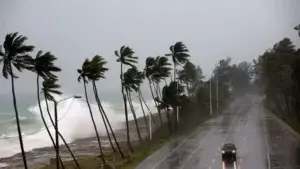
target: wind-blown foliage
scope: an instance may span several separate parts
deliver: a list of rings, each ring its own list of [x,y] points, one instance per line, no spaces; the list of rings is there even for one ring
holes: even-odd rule
[[[13,99],[13,103],[15,111],[15,116],[17,125],[17,129],[18,133],[22,156],[24,165],[24,168],[27,169],[28,168],[24,148],[21,129],[20,125],[18,109],[17,108],[17,103],[16,99],[14,82],[14,78],[18,78],[17,77],[14,73],[13,69],[15,68],[20,72],[24,69],[29,69],[31,63],[27,61],[32,59],[28,53],[33,51],[34,47],[30,45],[25,45],[26,40],[27,42],[27,37],[20,35],[16,32],[15,33],[11,33],[6,35],[5,40],[3,44],[4,51],[3,52],[1,45],[0,48],[0,61],[3,65],[2,72],[3,75],[7,80],[10,75],[11,80],[12,90]]]

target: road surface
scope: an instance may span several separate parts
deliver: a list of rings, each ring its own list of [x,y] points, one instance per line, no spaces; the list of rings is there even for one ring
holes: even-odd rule
[[[294,132],[279,119],[264,109],[260,101],[255,98],[248,96],[238,100],[227,111],[213,119],[206,121],[191,134],[184,138],[179,138],[170,142],[148,157],[135,168],[137,169],[219,169],[223,168],[250,169],[300,169],[300,155],[299,135]],[[220,148],[225,143],[234,143],[238,148],[237,153],[238,157],[236,165],[231,166],[224,166],[221,160],[221,153]]]

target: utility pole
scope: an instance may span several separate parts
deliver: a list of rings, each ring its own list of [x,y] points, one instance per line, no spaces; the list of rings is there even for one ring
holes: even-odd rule
[[[152,124],[151,115],[149,111],[149,130],[150,136],[149,137],[151,141],[152,139]]]
[[[212,95],[211,86],[211,82],[212,78],[210,78],[210,115],[212,115]]]
[[[216,105],[217,103],[217,114],[219,111],[219,78],[217,73],[216,75],[216,79],[217,77],[216,82],[216,103],[217,101]]]

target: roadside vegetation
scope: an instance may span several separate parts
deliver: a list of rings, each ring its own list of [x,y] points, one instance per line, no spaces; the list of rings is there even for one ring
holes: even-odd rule
[[[284,38],[269,49],[259,56],[257,60],[254,60],[254,82],[256,85],[261,87],[260,90],[264,94],[265,98],[264,102],[265,106],[288,124],[293,128],[300,133],[300,52],[289,38]],[[294,28],[298,32],[300,37],[300,24]]]
[[[36,75],[37,95],[41,118],[46,128],[56,153],[56,163],[45,168],[89,168],[94,168],[110,164],[129,168],[135,165],[168,140],[181,134],[185,134],[192,130],[204,120],[209,117],[210,113],[217,114],[227,106],[231,98],[239,95],[251,87],[252,69],[252,64],[248,62],[243,62],[233,65],[230,58],[222,59],[217,63],[211,76],[205,78],[200,65],[196,65],[190,60],[191,56],[187,47],[183,42],[177,42],[169,47],[165,54],[155,57],[148,57],[145,61],[140,61],[131,47],[123,46],[115,52],[116,62],[120,67],[120,91],[124,104],[124,117],[126,125],[126,143],[120,143],[116,137],[106,113],[101,103],[101,97],[98,93],[101,88],[99,81],[105,78],[106,71],[112,71],[106,65],[105,57],[99,55],[83,60],[82,65],[78,65],[78,82],[82,84],[85,92],[85,99],[93,126],[99,149],[99,156],[82,158],[78,159],[71,149],[67,147],[74,161],[66,162],[61,161],[59,146],[59,138],[63,139],[63,144],[67,145],[63,136],[59,131],[57,115],[57,105],[59,101],[55,100],[55,95],[61,95],[59,77],[55,74],[63,70],[54,64],[57,59],[53,53],[40,51],[33,58],[35,46],[26,44],[28,38],[15,32],[6,35],[3,46],[0,46],[0,59],[3,77],[10,80],[13,98],[13,106],[15,111],[16,121],[23,160],[24,168],[28,168],[22,137],[22,131],[19,120],[17,97],[15,91],[15,79],[24,71],[30,71]],[[267,79],[267,72],[279,72],[277,77],[288,78],[280,74],[287,73],[291,70],[298,71],[295,64],[300,63],[294,56],[295,52],[290,40],[286,39],[260,57],[255,66],[257,72],[264,71],[258,76],[262,80]],[[104,152],[91,107],[87,91],[89,87],[93,88],[94,95],[109,142],[114,153],[110,157],[103,156]],[[282,100],[291,93],[295,98],[299,97],[296,93],[288,89],[289,85],[294,85],[292,89],[299,90],[297,84],[288,81],[283,84],[279,78],[274,78],[268,85],[269,94],[278,94]],[[55,135],[51,135],[44,118],[41,102],[42,96],[46,101],[48,115],[50,106],[54,106],[55,114],[51,122],[55,128]],[[286,60],[277,64],[287,63],[282,66],[271,66],[271,70],[258,68],[263,65],[270,65],[262,61],[271,54],[277,56],[277,51],[282,52]],[[146,114],[152,116],[153,124],[158,126],[151,141],[147,138],[143,138],[140,129],[141,122],[146,124],[150,135],[150,130]],[[147,83],[157,110],[158,119],[154,117],[156,112],[151,112],[143,96],[141,88],[142,83]],[[130,136],[129,119],[129,112],[133,115],[135,126],[138,136],[138,144],[133,144]],[[132,94],[138,95],[143,114],[142,120],[138,120],[137,113],[133,106]],[[284,113],[300,116],[291,106],[287,106]],[[136,66],[138,62],[145,62],[145,67],[141,69]],[[274,84],[286,86],[281,88],[287,90],[277,90]],[[293,106],[299,106],[300,102],[297,98]],[[291,78],[298,79],[296,74],[290,73]]]

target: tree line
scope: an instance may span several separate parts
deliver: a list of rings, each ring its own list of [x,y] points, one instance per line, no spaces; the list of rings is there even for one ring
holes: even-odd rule
[[[261,87],[263,92],[265,96],[265,104],[270,110],[274,112],[280,117],[287,122],[292,125],[299,124],[300,120],[300,53],[300,48],[297,49],[296,47],[290,39],[286,37],[277,43],[271,48],[266,51],[255,60],[254,61],[254,74],[255,78],[254,82],[256,85]],[[298,32],[300,37],[300,24],[294,28]]]
[[[132,113],[140,144],[144,142],[141,134],[136,111],[133,106],[133,93],[137,94],[143,115],[143,119],[150,136],[150,130],[148,122],[146,118],[146,112],[149,112],[150,116],[154,116],[143,97],[143,92],[140,87],[144,83],[148,83],[152,98],[155,104],[159,121],[152,117],[153,123],[157,126],[162,126],[164,122],[162,116],[166,116],[168,126],[170,134],[175,133],[178,129],[178,117],[185,116],[190,111],[183,111],[185,105],[192,103],[202,110],[196,111],[197,117],[204,115],[203,112],[209,109],[211,102],[215,113],[223,106],[226,106],[233,94],[241,91],[250,84],[251,76],[251,64],[247,62],[243,62],[238,64],[232,64],[230,58],[220,60],[215,67],[211,77],[205,80],[202,70],[199,65],[195,65],[190,59],[189,50],[183,42],[177,42],[169,47],[169,52],[161,56],[153,57],[148,57],[145,61],[145,67],[141,70],[138,69],[137,64],[139,60],[132,48],[128,46],[123,46],[114,53],[117,58],[116,62],[120,65],[120,91],[125,108],[124,111],[126,126],[127,145],[130,152],[135,152],[131,144],[128,114]],[[16,72],[29,71],[36,75],[37,96],[40,115],[43,123],[50,138],[56,153],[56,161],[57,168],[65,168],[59,153],[59,140],[61,139],[71,155],[77,167],[81,168],[78,162],[59,129],[57,115],[57,105],[59,101],[55,100],[55,95],[61,95],[59,79],[56,73],[62,71],[55,63],[57,57],[50,52],[44,52],[40,50],[33,57],[34,46],[26,44],[27,37],[14,32],[6,35],[3,46],[0,46],[0,62],[2,65],[2,74],[5,79],[10,79],[18,134],[22,156],[23,158],[24,168],[28,169],[24,148],[18,110],[16,93],[15,92],[15,79],[18,78]],[[105,73],[110,69],[106,66],[107,62],[104,57],[97,55],[89,59],[85,59],[79,69],[77,69],[78,77],[77,81],[83,84],[85,99],[89,112],[99,147],[100,158],[104,164],[106,163],[99,134],[86,89],[91,86],[93,89],[94,97],[98,106],[98,113],[100,113],[112,150],[119,153],[122,158],[126,158],[123,152],[124,150],[118,141],[105,111],[101,103],[101,99],[98,93],[98,86],[97,82],[105,78]],[[55,136],[52,135],[47,125],[41,105],[41,97],[44,97],[47,109],[46,110],[51,122],[55,129]],[[54,107],[54,120],[49,110],[51,101]],[[161,83],[165,86],[161,88]]]

